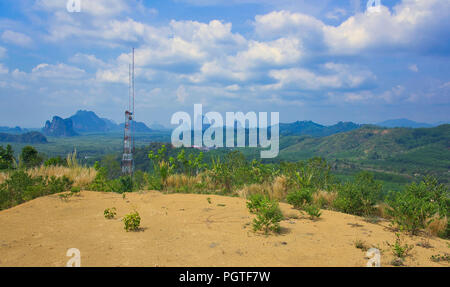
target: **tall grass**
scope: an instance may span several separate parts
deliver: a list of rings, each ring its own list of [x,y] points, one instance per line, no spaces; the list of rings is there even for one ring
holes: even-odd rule
[[[26,170],[26,171],[30,176],[35,177],[39,176],[46,177],[46,176],[50,177],[54,176],[58,178],[66,176],[75,183],[72,185],[82,188],[87,188],[94,179],[97,173],[97,172],[94,168],[78,166],[74,167],[52,166],[46,166],[41,166],[37,167]],[[10,175],[6,172],[2,172],[0,175],[0,184],[4,182]]]

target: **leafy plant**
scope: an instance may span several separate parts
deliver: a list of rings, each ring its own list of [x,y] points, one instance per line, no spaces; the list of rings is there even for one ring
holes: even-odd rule
[[[60,156],[56,157],[53,157],[48,159],[44,162],[44,166],[48,167],[49,166],[67,166],[67,162],[63,160]]]
[[[312,220],[318,219],[321,215],[321,213],[320,209],[317,205],[313,204],[309,204],[304,207],[305,212],[309,215]]]
[[[396,258],[400,258],[403,259],[407,256],[408,256],[410,251],[412,250],[414,246],[413,245],[409,245],[406,243],[403,244],[403,241],[399,233],[396,233],[395,235],[396,237],[395,242],[392,244],[388,242],[385,243],[391,248],[392,253]]]
[[[435,262],[439,262],[444,261],[448,263],[449,261],[450,263],[450,254],[446,253],[442,255],[440,254],[432,255],[430,258],[431,261]]]
[[[403,191],[392,194],[388,202],[390,209],[388,209],[388,213],[392,218],[392,223],[397,226],[402,230],[408,231],[416,235],[419,229],[426,227],[431,222],[432,218],[435,214],[439,214],[441,218],[448,214],[449,199],[449,195],[444,185],[439,185],[436,179],[427,177],[418,184],[413,183],[405,188]]]
[[[116,208],[114,207],[110,208],[106,208],[104,211],[104,217],[107,219],[113,219],[116,215]]]
[[[289,192],[286,198],[287,202],[292,205],[294,206],[292,207],[299,209],[303,209],[303,208],[311,203],[313,198],[312,199],[313,192],[311,189],[307,188],[302,188],[302,189]]]
[[[351,214],[362,215],[367,217],[373,214],[375,204],[376,206],[377,201],[381,199],[381,184],[373,179],[373,175],[365,171],[357,174],[354,182],[349,182],[339,187],[338,190],[337,196],[333,206],[340,211]]]
[[[135,231],[139,230],[141,219],[141,218],[138,212],[136,210],[135,212],[128,214],[123,217],[124,227],[127,232],[131,231]]]
[[[354,241],[354,246],[359,249],[361,249],[363,251],[367,251],[369,248],[365,242],[366,241],[360,240],[362,239],[358,239]]]
[[[34,147],[30,146],[25,146],[22,150],[21,154],[20,155],[20,159],[22,164],[25,168],[29,168],[37,166],[41,164],[43,160],[42,156],[38,154],[38,152]]]
[[[14,166],[14,152],[11,146],[11,145],[8,144],[4,150],[3,146],[0,146],[0,170],[5,169],[12,169]]]
[[[283,218],[283,216],[277,201],[269,199],[265,197],[261,198],[260,196],[253,196],[247,204],[247,206],[250,212],[256,214],[256,218],[254,218],[253,223],[253,228],[255,231],[262,230],[267,234],[269,231],[278,232],[280,231],[280,227],[279,223]]]

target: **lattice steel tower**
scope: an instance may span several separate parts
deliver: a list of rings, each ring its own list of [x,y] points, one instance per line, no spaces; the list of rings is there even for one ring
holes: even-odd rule
[[[134,135],[134,95],[135,97],[134,88],[134,47],[132,50],[132,62],[129,66],[129,101],[128,110],[125,111],[124,137],[124,147],[122,161],[122,172],[123,174],[132,176],[134,171],[134,162],[133,155],[135,150]]]

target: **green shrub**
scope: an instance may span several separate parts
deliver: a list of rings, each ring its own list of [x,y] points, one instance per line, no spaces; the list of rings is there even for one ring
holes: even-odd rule
[[[421,229],[426,227],[431,222],[430,218],[437,214],[441,217],[448,215],[449,197],[448,191],[443,184],[438,184],[437,179],[431,178],[426,178],[418,184],[414,183],[406,187],[403,191],[395,193],[391,193],[388,203],[390,207],[387,211],[392,218],[392,223],[397,226],[402,230],[408,231],[415,235]]]
[[[5,169],[12,169],[14,166],[15,161],[14,158],[14,152],[11,146],[11,145],[8,144],[5,150],[2,145],[1,147],[0,145],[0,170]]]
[[[286,198],[287,202],[292,205],[293,205],[294,208],[301,209],[312,202],[313,198],[312,197],[313,193],[312,189],[306,188],[305,188],[298,190],[289,192]]]
[[[71,193],[74,194],[79,194],[81,192],[81,188],[76,186],[72,186],[71,189]]]
[[[278,202],[274,200],[269,200],[267,197],[253,196],[247,204],[247,206],[250,212],[256,214],[256,217],[253,221],[253,229],[256,231],[262,230],[267,234],[269,231],[278,232],[280,231],[280,227],[279,223],[283,218]]]
[[[43,163],[43,159],[42,157],[34,147],[30,146],[25,146],[22,150],[20,157],[21,163],[25,168],[29,168],[41,165],[42,161]]]
[[[135,231],[139,230],[139,229],[141,218],[136,210],[135,212],[128,214],[123,217],[124,227],[127,232],[130,231]]]
[[[399,233],[397,233],[395,234],[396,238],[395,241],[392,245],[388,242],[386,242],[387,244],[391,249],[393,255],[397,258],[403,259],[410,254],[408,253],[413,249],[413,245],[403,244],[403,240],[401,238]]]
[[[44,166],[67,166],[67,161],[63,159],[59,156],[57,157],[53,157],[48,159],[44,162]]]
[[[116,208],[114,207],[110,208],[106,208],[104,211],[104,217],[107,219],[113,219],[116,215]]]
[[[319,218],[321,215],[320,207],[314,204],[309,204],[304,207],[305,212],[310,216],[310,218],[314,220]]]
[[[381,184],[374,180],[373,175],[367,172],[361,172],[355,176],[355,182],[349,182],[343,185],[338,188],[337,196],[333,206],[338,210],[347,213],[362,216],[371,216],[374,212],[374,207],[381,198],[382,190]]]
[[[0,209],[9,208],[38,197],[63,192],[69,190],[73,183],[68,177],[64,176],[58,178],[54,176],[49,178],[40,176],[36,177],[31,176],[23,170],[18,170],[11,173],[9,178],[2,184],[0,186]]]
[[[248,201],[247,202],[247,208],[249,209],[250,213],[255,214],[261,209],[263,204],[265,200],[265,198],[263,195],[259,194],[254,194],[250,196]]]
[[[74,181],[70,180],[67,176],[63,175],[63,176],[58,178],[54,176],[50,177],[47,181],[47,194],[53,194],[63,192],[71,189],[73,182]]]

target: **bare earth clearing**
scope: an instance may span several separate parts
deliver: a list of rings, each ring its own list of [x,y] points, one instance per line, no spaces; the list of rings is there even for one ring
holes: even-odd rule
[[[280,204],[285,217],[299,217],[285,220],[280,224],[283,228],[281,235],[265,235],[252,232],[251,222],[254,216],[248,213],[245,199],[210,195],[186,194],[163,194],[159,192],[131,193],[123,200],[121,194],[83,191],[80,196],[64,201],[56,195],[39,198],[16,207],[0,212],[0,266],[65,266],[69,258],[65,254],[70,247],[81,250],[81,266],[366,266],[365,252],[355,247],[354,240],[363,240],[370,246],[382,248],[381,265],[388,267],[393,257],[385,241],[393,243],[395,238],[387,223],[370,224],[355,216],[324,210],[320,221],[311,221],[286,204]],[[407,242],[415,246],[405,261],[407,266],[450,266],[446,263],[435,263],[430,260],[430,255],[449,253],[449,241],[433,237],[429,239],[432,249],[416,246],[424,237],[407,237]],[[134,209],[138,211],[142,219],[141,224],[142,230],[138,232],[126,232],[120,218]],[[111,220],[105,219],[103,214],[104,208],[117,207],[117,217]]]

